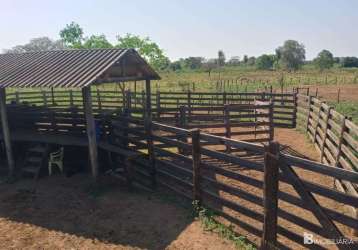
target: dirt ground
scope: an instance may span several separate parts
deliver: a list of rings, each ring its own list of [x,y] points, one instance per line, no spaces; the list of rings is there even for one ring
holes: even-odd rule
[[[358,101],[358,84],[346,84],[342,85],[305,85],[301,87],[309,87],[310,89],[310,95],[315,95],[317,89],[319,98],[328,101],[337,101],[338,95],[338,89],[340,89],[340,100],[349,101]],[[301,93],[305,93],[304,89]]]
[[[0,185],[0,249],[118,249],[234,249],[233,243],[224,240],[214,233],[205,232],[198,221],[193,220],[189,209],[183,205],[182,201],[174,199],[172,195],[164,193],[160,195],[137,190],[131,192],[110,177],[105,177],[106,188],[95,194],[91,193],[87,188],[89,184],[90,178],[84,175],[77,175],[70,178],[60,177],[62,176],[41,179],[37,187],[37,191],[34,195],[28,191],[33,181],[23,180],[11,185],[7,184]]]

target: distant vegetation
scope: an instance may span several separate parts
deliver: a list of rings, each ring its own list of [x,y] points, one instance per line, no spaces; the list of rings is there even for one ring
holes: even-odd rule
[[[224,71],[224,68],[229,67],[251,68],[261,70],[276,70],[295,71],[301,68],[305,65],[310,65],[321,71],[332,68],[351,68],[358,67],[358,57],[336,57],[328,50],[322,50],[313,61],[306,61],[304,45],[294,40],[286,40],[282,46],[277,47],[274,54],[265,54],[258,57],[244,55],[242,59],[238,56],[233,56],[229,59],[227,59],[223,50],[219,50],[216,58],[208,58],[193,56],[174,61],[170,61],[158,44],[152,41],[147,37],[142,37],[132,34],[118,35],[115,43],[109,42],[104,34],[85,36],[83,30],[79,24],[72,22],[64,27],[59,33],[61,39],[56,41],[47,37],[43,37],[31,39],[28,44],[16,46],[6,51],[9,53],[17,53],[35,51],[74,48],[111,48],[115,47],[126,48],[134,48],[157,70],[180,72],[194,71],[205,72],[210,76],[213,71]]]

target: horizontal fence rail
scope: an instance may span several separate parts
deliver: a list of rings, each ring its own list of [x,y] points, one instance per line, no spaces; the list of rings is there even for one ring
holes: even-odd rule
[[[273,122],[275,126],[290,127],[295,127],[296,117],[295,118],[296,108],[296,94],[294,93],[249,92],[241,93],[229,93],[223,92],[219,93],[201,92],[162,92],[152,93],[151,100],[153,117],[161,117],[179,110],[180,106],[185,106],[189,109],[204,107],[222,107],[228,104],[253,104],[255,100],[273,101]],[[76,106],[83,107],[82,94],[80,90],[68,90],[58,91],[44,90],[42,91],[18,91],[7,94],[7,102],[27,103],[39,106],[54,106],[61,107]],[[93,109],[106,110],[110,110],[122,108],[130,109],[134,112],[142,113],[145,106],[145,92],[118,91],[102,90],[98,89],[92,92]]]

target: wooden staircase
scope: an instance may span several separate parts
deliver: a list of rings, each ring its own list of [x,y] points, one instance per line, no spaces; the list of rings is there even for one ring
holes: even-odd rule
[[[47,144],[40,144],[38,143],[29,147],[26,153],[22,170],[23,175],[30,176],[34,176],[32,177],[36,180],[39,178],[41,171],[44,166],[46,167],[46,162],[48,158],[49,148]]]

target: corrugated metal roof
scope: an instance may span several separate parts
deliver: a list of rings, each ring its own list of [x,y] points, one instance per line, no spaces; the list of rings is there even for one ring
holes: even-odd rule
[[[44,51],[14,54],[0,54],[0,87],[50,87],[73,88],[81,88],[90,85],[100,79],[102,83],[107,79],[125,80],[132,79],[160,79],[159,75],[155,72],[135,50],[131,49],[73,49],[69,50]],[[108,72],[112,72],[110,76]]]

